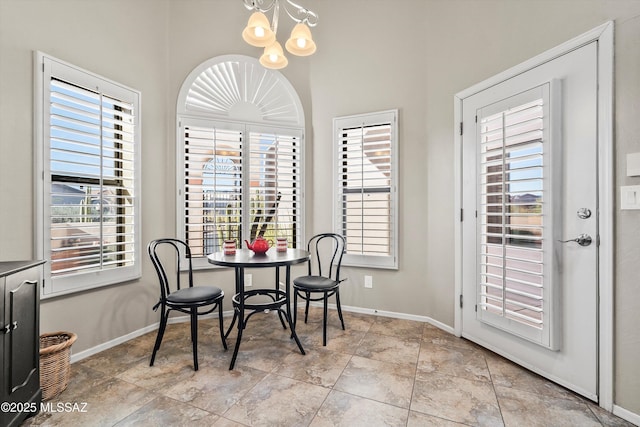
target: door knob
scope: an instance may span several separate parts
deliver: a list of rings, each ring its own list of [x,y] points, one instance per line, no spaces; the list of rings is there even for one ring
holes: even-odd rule
[[[573,239],[565,240],[560,240],[559,242],[565,243],[570,242],[575,242],[577,243],[581,246],[589,246],[592,242],[592,237],[587,234],[582,233],[584,234],[580,234],[577,238]]]

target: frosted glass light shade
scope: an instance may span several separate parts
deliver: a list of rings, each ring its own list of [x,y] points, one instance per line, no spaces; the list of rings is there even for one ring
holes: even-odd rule
[[[243,39],[250,45],[258,47],[265,47],[271,45],[275,40],[275,33],[271,30],[269,22],[266,16],[261,12],[254,12],[250,17],[247,25],[243,31],[242,34]]]
[[[285,45],[286,49],[291,53],[298,56],[307,56],[313,54],[316,50],[316,45],[312,39],[311,33],[309,27],[303,23],[298,23],[293,29],[290,36]]]
[[[276,41],[269,46],[265,47],[263,55],[260,57],[259,61],[264,67],[272,69],[280,69],[286,67],[288,63],[287,59],[284,55],[283,50],[280,44]]]

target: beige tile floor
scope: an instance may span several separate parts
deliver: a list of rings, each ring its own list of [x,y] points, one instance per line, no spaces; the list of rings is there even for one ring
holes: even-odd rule
[[[199,353],[200,370],[194,373],[187,324],[170,324],[153,368],[148,365],[156,333],[150,333],[73,364],[71,381],[67,390],[49,403],[56,409],[58,401],[77,411],[55,410],[42,412],[22,425],[87,426],[433,426],[632,426],[623,420],[601,410],[598,406],[463,339],[459,339],[430,325],[412,321],[349,313],[345,313],[346,331],[341,331],[335,310],[331,311],[327,347],[321,347],[321,311],[312,307],[308,324],[299,322],[297,330],[307,354],[301,355],[273,312],[253,316],[246,328],[235,369],[228,371],[236,332],[231,333],[228,352],[223,350],[217,331],[217,320],[200,320]]]

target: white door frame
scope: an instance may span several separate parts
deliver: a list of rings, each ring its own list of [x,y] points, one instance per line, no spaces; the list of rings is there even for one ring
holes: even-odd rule
[[[604,24],[456,94],[454,98],[454,163],[455,189],[454,198],[455,232],[455,309],[454,332],[459,337],[462,332],[462,310],[460,306],[460,299],[462,295],[462,163],[462,104],[464,99],[479,92],[552,60],[582,46],[594,41],[598,42],[598,142],[598,228],[599,232],[598,291],[599,298],[598,309],[598,387],[599,405],[609,411],[613,411],[613,295],[614,273],[614,193],[613,110],[613,86],[614,24],[612,20]]]

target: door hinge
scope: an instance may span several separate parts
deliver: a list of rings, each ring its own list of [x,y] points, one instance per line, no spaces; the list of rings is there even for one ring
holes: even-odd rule
[[[463,296],[464,295],[460,294],[459,299],[459,304],[460,308],[463,308]]]
[[[463,135],[463,122],[460,122],[459,129],[460,135]]]
[[[478,117],[476,114],[475,119],[475,123],[479,122],[478,121]]]
[[[460,209],[460,221],[463,222],[463,209]]]
[[[475,308],[475,312],[477,312],[477,309],[478,307],[476,303]]]

